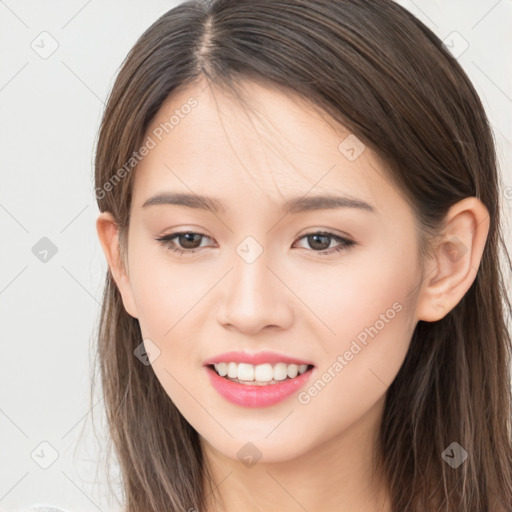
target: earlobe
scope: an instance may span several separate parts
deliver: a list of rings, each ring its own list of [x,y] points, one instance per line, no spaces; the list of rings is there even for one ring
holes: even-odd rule
[[[132,317],[138,318],[132,291],[129,274],[120,252],[119,237],[119,232],[118,227],[113,216],[110,212],[102,212],[98,217],[96,223],[97,234],[111,272],[114,280],[122,297],[123,303],[126,310]]]
[[[418,299],[416,313],[417,319],[430,322],[439,320],[448,314],[460,301],[474,282],[480,263],[487,238],[490,222],[488,211],[481,201],[475,197],[470,197],[462,200],[451,207],[447,213],[445,227],[434,247],[434,256],[425,264],[425,271]]]

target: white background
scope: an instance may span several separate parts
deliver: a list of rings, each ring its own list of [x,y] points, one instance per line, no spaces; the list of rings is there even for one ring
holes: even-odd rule
[[[106,264],[94,229],[98,210],[94,198],[92,165],[97,133],[104,103],[120,64],[140,34],[159,16],[180,2],[157,0],[76,0],[70,1],[0,0],[0,131],[0,216],[2,255],[0,274],[1,355],[0,371],[0,510],[24,510],[35,504],[52,505],[75,511],[117,510],[116,503],[107,500],[104,473],[96,466],[100,449],[90,427],[89,383],[91,347],[94,341]],[[512,187],[512,93],[510,60],[512,9],[511,0],[461,0],[439,1],[409,0],[400,2],[444,39],[456,30],[470,45],[459,58],[484,102],[494,130],[505,186]],[[42,237],[50,238],[58,252],[45,264],[32,253],[32,248]],[[44,60],[33,48],[44,37],[47,50],[53,38],[59,45],[55,52]],[[504,214],[510,220],[512,188],[503,197]],[[95,402],[95,418],[102,418],[101,390],[97,390]],[[49,461],[54,449],[59,457],[45,470],[33,460]],[[82,427],[86,430],[81,444],[76,443]]]

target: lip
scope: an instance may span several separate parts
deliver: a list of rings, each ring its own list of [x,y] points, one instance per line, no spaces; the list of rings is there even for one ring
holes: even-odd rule
[[[245,407],[264,407],[273,405],[282,401],[302,388],[310,378],[316,368],[314,367],[292,379],[286,379],[278,383],[261,386],[255,385],[243,384],[231,381],[224,377],[219,376],[212,366],[204,366],[212,385],[220,395],[233,404]]]
[[[256,352],[252,353],[243,351],[230,351],[211,358],[204,362],[204,366],[225,362],[247,363],[255,365],[266,363],[274,364],[276,363],[283,362],[287,364],[295,364],[300,365],[305,364],[315,366],[312,362],[281,354],[275,352],[267,351]]]

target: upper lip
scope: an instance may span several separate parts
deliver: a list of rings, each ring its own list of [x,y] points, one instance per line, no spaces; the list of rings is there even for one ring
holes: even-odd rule
[[[206,360],[204,363],[205,366],[223,362],[248,363],[254,365],[266,363],[274,364],[275,363],[283,362],[287,364],[308,365],[313,365],[313,363],[294,357],[269,351],[252,352],[238,351],[229,351]]]

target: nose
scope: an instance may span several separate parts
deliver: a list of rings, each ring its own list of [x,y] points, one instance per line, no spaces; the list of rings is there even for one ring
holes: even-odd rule
[[[245,334],[255,334],[264,328],[284,329],[289,328],[293,321],[293,294],[288,287],[285,279],[277,266],[270,261],[265,251],[254,261],[249,263],[235,253],[233,260],[233,269],[226,277],[218,311],[218,320],[223,326],[234,328]]]

